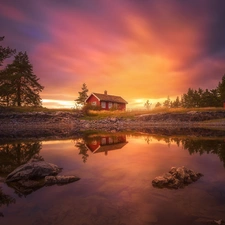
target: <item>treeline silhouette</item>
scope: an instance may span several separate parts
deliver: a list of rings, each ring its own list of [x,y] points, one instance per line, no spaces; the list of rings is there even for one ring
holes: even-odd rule
[[[192,108],[213,107],[222,107],[225,100],[225,75],[223,75],[222,79],[223,80],[218,83],[218,85],[215,89],[207,90],[209,89],[204,90],[200,88],[196,90],[195,90],[191,88],[188,89],[187,93],[186,93],[180,96],[182,97],[177,96],[175,100],[171,101],[169,97],[164,101],[163,105],[164,107],[173,108]],[[162,105],[158,102],[155,107],[158,107]]]

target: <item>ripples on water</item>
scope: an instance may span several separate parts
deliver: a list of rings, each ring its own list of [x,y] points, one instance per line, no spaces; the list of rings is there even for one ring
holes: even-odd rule
[[[20,165],[25,163],[36,154],[42,156],[46,162],[51,162],[63,168],[62,175],[76,175],[82,179],[68,185],[44,187],[29,194],[18,193],[4,183],[0,183],[2,190],[0,196],[0,225],[17,224],[38,224],[115,225],[137,225],[158,224],[162,225],[187,224],[203,224],[203,220],[225,219],[225,137],[216,138],[189,136],[161,136],[142,134],[116,134],[110,135],[94,135],[66,140],[52,140],[44,141],[20,140],[0,141],[0,176],[3,177]],[[173,166],[184,166],[205,175],[196,182],[182,189],[175,190],[161,189],[154,188],[151,183],[154,178],[168,171]]]

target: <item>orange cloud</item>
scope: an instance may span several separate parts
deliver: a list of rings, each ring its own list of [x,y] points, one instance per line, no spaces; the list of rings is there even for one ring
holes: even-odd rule
[[[219,80],[215,78],[214,73],[219,73],[216,77],[221,76],[224,69],[224,59],[219,60],[207,55],[207,34],[212,20],[208,15],[208,10],[204,11],[199,4],[195,3],[193,10],[202,9],[199,14],[191,13],[190,8],[186,8],[180,3],[163,2],[148,2],[143,5],[128,1],[119,2],[98,0],[94,6],[82,4],[78,7],[71,6],[59,8],[55,5],[44,7],[41,3],[36,3],[38,9],[46,18],[46,22],[43,26],[43,30],[47,32],[48,38],[37,43],[33,46],[30,52],[35,72],[45,87],[41,97],[46,99],[55,98],[62,100],[72,101],[78,96],[82,83],[86,83],[90,92],[102,92],[108,89],[108,93],[122,96],[132,104],[136,105],[135,99],[150,99],[154,101],[168,97],[174,97],[184,93],[190,87],[196,88],[200,87],[207,88],[217,84]],[[23,19],[23,14],[14,8],[16,17]],[[5,6],[6,11],[13,11]]]

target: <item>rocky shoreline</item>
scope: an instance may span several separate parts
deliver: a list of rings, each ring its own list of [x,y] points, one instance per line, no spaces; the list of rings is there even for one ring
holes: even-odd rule
[[[100,130],[109,132],[130,131],[138,131],[151,133],[157,131],[161,131],[161,132],[169,130],[173,131],[178,130],[178,134],[182,130],[194,130],[202,128],[210,128],[220,130],[221,135],[224,135],[225,125],[225,120],[217,122],[216,119],[225,119],[225,110],[221,110],[219,111],[206,111],[202,112],[192,111],[185,113],[167,113],[149,114],[138,116],[134,118],[111,117],[102,119],[85,120],[81,112],[40,112],[18,113],[0,113],[0,138],[7,137],[26,137],[33,136],[35,137],[40,135],[45,136],[65,136],[74,135],[87,130]],[[204,122],[210,120],[212,120],[209,124]]]

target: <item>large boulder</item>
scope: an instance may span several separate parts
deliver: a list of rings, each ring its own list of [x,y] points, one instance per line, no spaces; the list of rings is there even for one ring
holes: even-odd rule
[[[19,196],[31,194],[33,192],[45,186],[58,185],[63,185],[74,182],[81,179],[75,176],[66,176],[62,175],[60,176],[56,175],[58,176],[47,176],[43,178],[37,179],[30,179],[26,180],[22,179],[15,182],[11,182],[7,183],[10,187],[12,187]]]
[[[31,161],[17,168],[6,177],[6,182],[11,182],[21,180],[37,179],[42,178],[46,176],[53,175],[57,175],[62,169],[57,166],[57,165],[43,161]]]
[[[183,187],[196,181],[202,176],[204,176],[200,173],[197,173],[192,170],[188,169],[185,167],[181,167],[175,168],[177,167],[172,167],[169,172],[162,175],[163,176],[158,176],[152,181],[152,185],[155,187],[162,188],[167,188],[174,189],[183,188]]]
[[[39,156],[36,155],[27,163],[21,166],[16,169],[6,177],[6,181],[9,186],[15,189],[16,193],[20,195],[26,195],[31,193],[45,186],[54,185],[54,184],[61,185],[67,184],[81,179],[75,176],[63,176],[65,175],[58,176],[58,173],[61,172],[62,168],[59,168],[57,165],[50,163],[45,162],[43,158]]]

